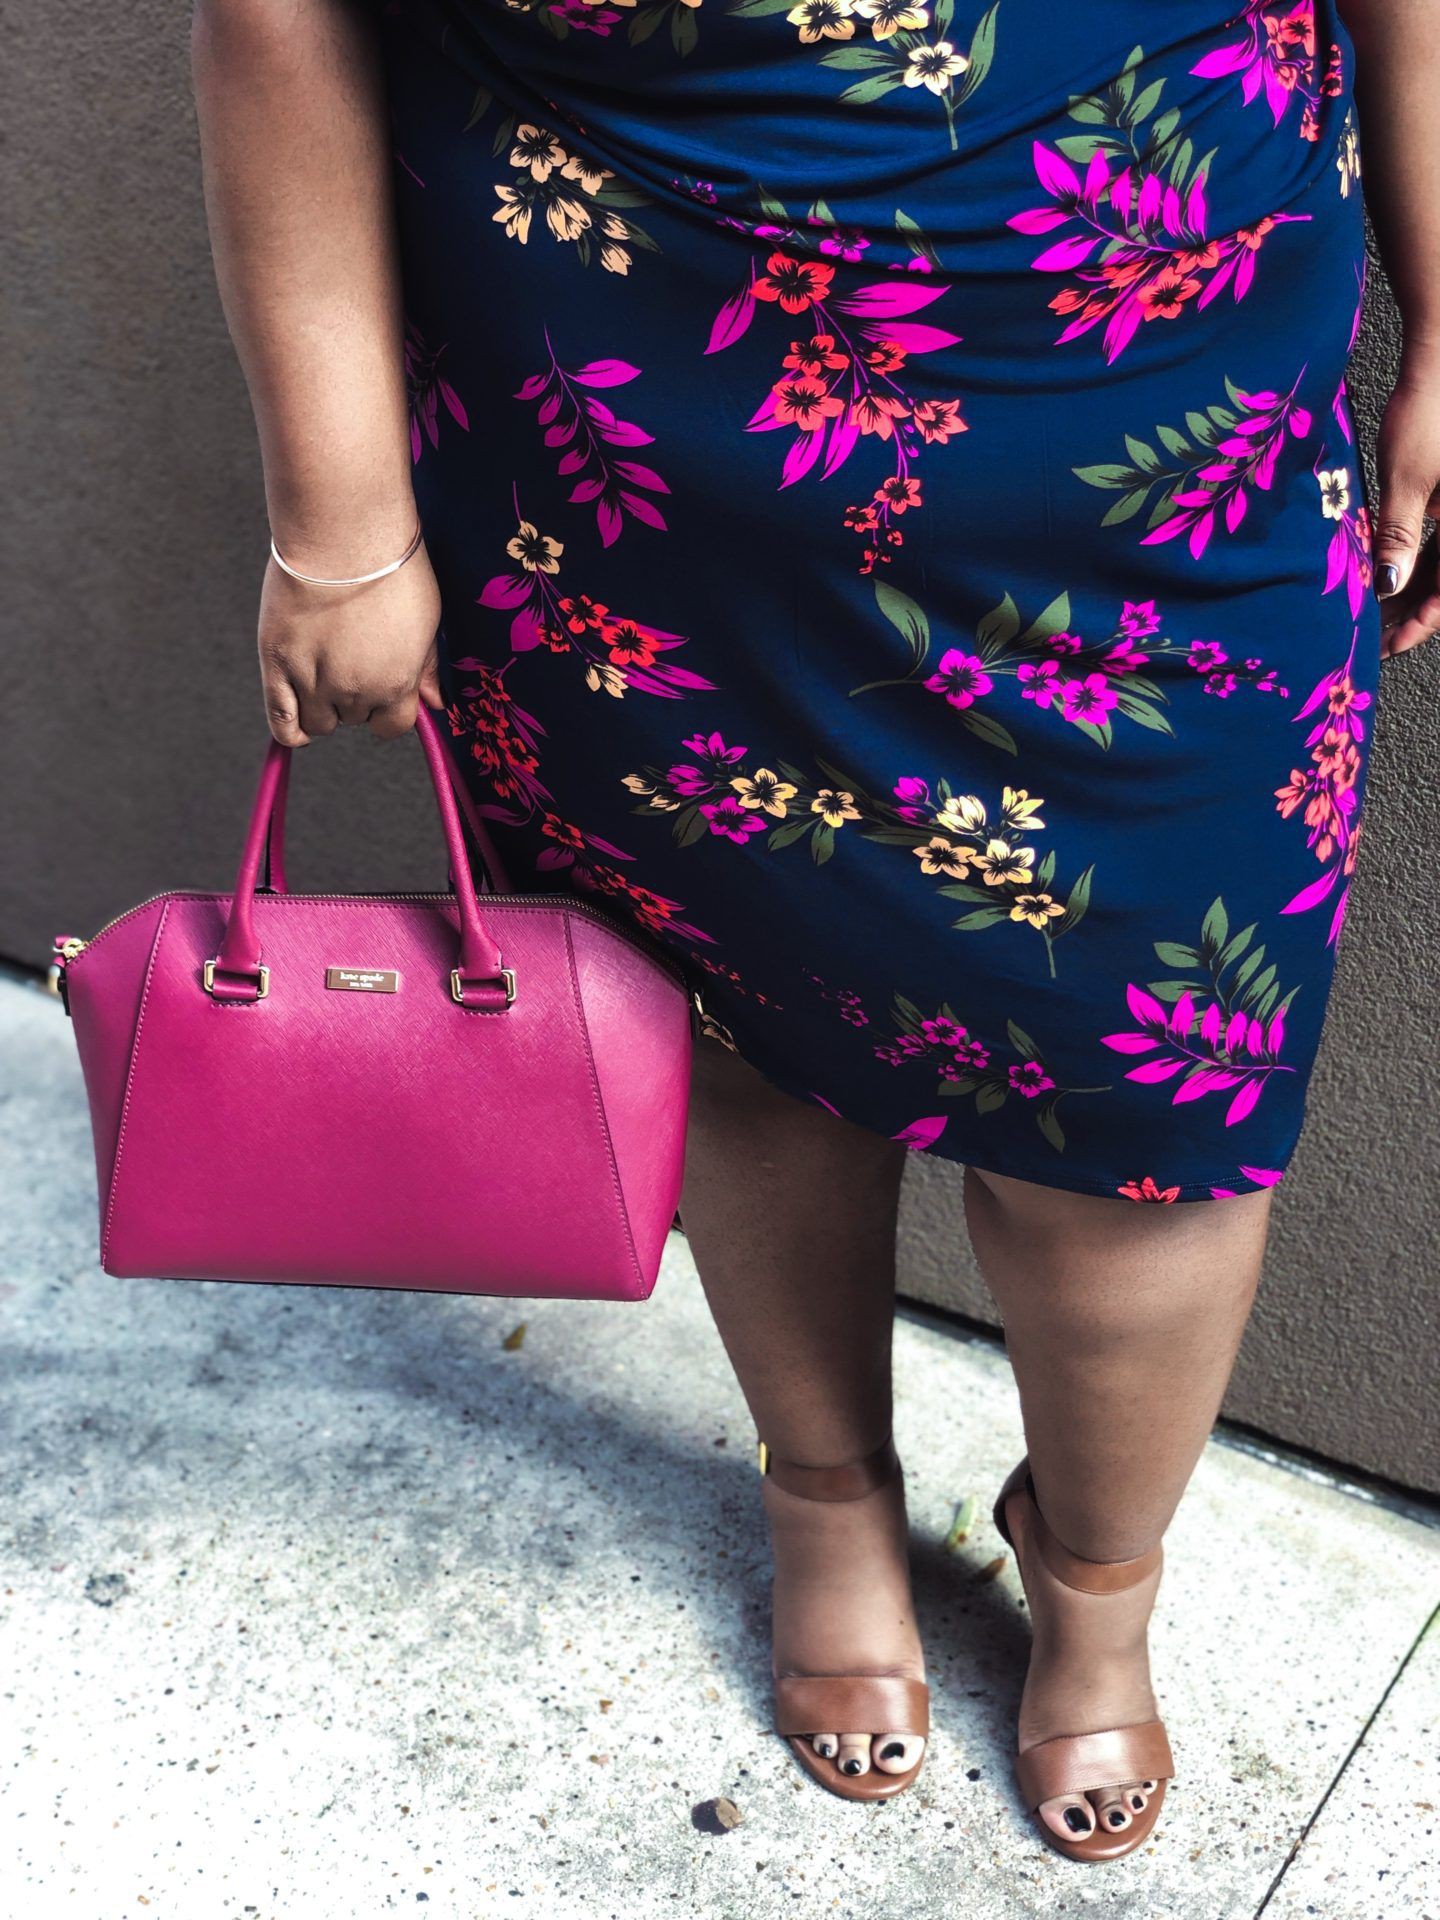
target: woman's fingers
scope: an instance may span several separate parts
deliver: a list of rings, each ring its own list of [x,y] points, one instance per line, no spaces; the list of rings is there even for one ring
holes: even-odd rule
[[[368,718],[369,729],[380,739],[389,740],[400,737],[414,728],[419,696],[412,692],[374,708]]]
[[[1413,565],[1405,586],[1392,597],[1382,598],[1382,654],[1388,656],[1405,652],[1440,630],[1440,554],[1437,550],[1436,536],[1432,533]]]

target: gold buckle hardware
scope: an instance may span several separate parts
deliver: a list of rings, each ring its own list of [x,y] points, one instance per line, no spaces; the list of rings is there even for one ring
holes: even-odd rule
[[[257,965],[257,984],[256,1001],[268,996],[270,971],[267,965]],[[213,996],[214,977],[218,960],[212,959],[203,963],[203,982],[206,992]]]
[[[514,1002],[516,995],[516,977],[513,969],[500,968],[497,978],[503,983],[505,990],[505,1006],[509,1006]],[[463,993],[465,984],[460,968],[454,968],[450,976],[452,997],[457,1004],[464,1005]]]
[[[757,1442],[757,1461],[759,1472],[763,1475],[768,1474],[770,1470],[770,1450],[766,1442],[761,1440]]]

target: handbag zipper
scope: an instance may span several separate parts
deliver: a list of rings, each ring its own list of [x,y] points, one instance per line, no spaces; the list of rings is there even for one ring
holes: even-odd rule
[[[691,996],[698,1011],[702,1012],[698,991],[691,986],[678,964],[663,950],[641,940],[615,919],[567,893],[502,895],[482,894],[476,897],[482,903],[556,905],[576,911],[621,938],[636,951],[662,967]],[[67,968],[115,927],[159,901],[172,896],[168,890],[152,896],[109,920],[88,940],[72,936],[56,936],[53,959],[49,972],[49,983],[65,1002]],[[456,898],[453,892],[437,893],[300,893],[268,896],[299,900],[369,900],[401,904],[451,902]]]

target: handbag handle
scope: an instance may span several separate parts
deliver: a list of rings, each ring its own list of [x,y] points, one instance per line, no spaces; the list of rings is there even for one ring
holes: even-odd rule
[[[511,891],[507,870],[474,800],[451,756],[446,754],[445,763],[462,819],[481,861],[487,892]],[[279,893],[289,892],[285,861],[285,816],[293,757],[292,753],[283,758],[263,858],[259,888]]]
[[[451,876],[460,921],[457,962],[450,975],[451,995],[458,1005],[472,1010],[500,1011],[514,1001],[515,974],[503,966],[500,950],[482,919],[469,866],[448,757],[430,713],[422,705],[417,712],[416,723],[449,852]],[[282,824],[291,750],[272,740],[264,762],[219,952],[204,968],[204,989],[225,1004],[257,1002],[269,993],[269,969],[261,963],[261,948],[254,926],[253,903],[262,860],[269,846],[278,803]]]

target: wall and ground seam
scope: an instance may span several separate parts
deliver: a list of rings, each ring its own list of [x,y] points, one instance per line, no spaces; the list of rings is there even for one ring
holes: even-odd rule
[[[252,424],[216,300],[205,239],[189,88],[185,13],[166,0],[138,0],[122,12],[60,0],[11,15],[2,90],[12,163],[5,173],[8,301],[0,385],[0,442],[5,448],[3,683],[8,724],[0,769],[0,956],[36,965],[55,931],[90,932],[112,913],[167,885],[227,883],[264,737],[252,651],[254,608],[266,535]],[[1278,1200],[1274,1247],[1225,1411],[1275,1437],[1409,1485],[1440,1492],[1440,1426],[1434,1414],[1437,1201],[1440,1137],[1435,1108],[1440,905],[1440,643],[1385,669],[1363,858],[1305,1142]],[[415,745],[387,747],[353,734],[306,755],[293,813],[294,869],[302,886],[432,886],[444,869]],[[965,1250],[957,1169],[914,1157],[903,1228],[902,1287],[914,1297],[994,1320]],[[1351,386],[1367,443],[1396,362],[1397,319],[1376,275]]]

